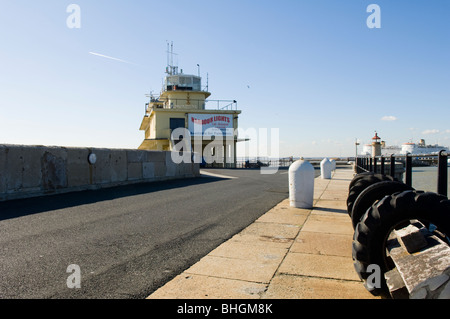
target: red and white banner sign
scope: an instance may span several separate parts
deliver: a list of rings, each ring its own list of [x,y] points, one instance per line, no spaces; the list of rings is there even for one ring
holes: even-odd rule
[[[222,134],[222,136],[233,136],[233,114],[188,114],[188,128],[191,136],[207,136],[218,135]]]

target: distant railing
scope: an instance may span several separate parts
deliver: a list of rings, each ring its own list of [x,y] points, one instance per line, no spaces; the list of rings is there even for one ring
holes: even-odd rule
[[[282,158],[276,159],[264,157],[246,157],[244,158],[237,158],[236,163],[236,168],[247,168],[257,166],[276,167],[283,168],[287,168],[293,163],[293,159],[289,158]]]
[[[235,100],[207,100],[204,102],[208,103],[211,102],[211,104],[215,104],[215,107],[212,109],[223,110],[237,110],[237,101]]]
[[[413,159],[418,162],[429,162],[437,165],[437,193],[446,196],[448,191],[448,154],[443,150],[436,154],[424,154],[416,155],[408,154],[404,155],[376,156],[358,156],[356,159],[356,163],[355,167],[356,173],[369,172],[378,173],[395,177],[396,171],[396,160],[398,159],[404,166],[404,176],[405,184],[412,186],[412,175]]]
[[[154,105],[153,108],[167,108],[171,109],[179,107],[183,107],[187,106],[194,107],[199,109],[222,110],[238,110],[236,100],[213,100],[191,99],[165,99],[153,98],[153,96],[150,102],[145,104],[145,113],[149,111],[150,103],[155,103],[155,107]]]

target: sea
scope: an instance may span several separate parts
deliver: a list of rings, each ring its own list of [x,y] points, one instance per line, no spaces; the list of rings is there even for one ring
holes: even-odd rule
[[[420,190],[433,192],[437,192],[437,178],[438,170],[436,166],[429,166],[425,167],[412,167],[412,187],[417,190]],[[448,190],[450,190],[450,180],[448,177]],[[448,175],[446,176],[450,176],[450,167],[448,167]]]

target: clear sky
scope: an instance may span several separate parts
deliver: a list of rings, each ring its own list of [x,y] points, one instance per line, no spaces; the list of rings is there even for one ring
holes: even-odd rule
[[[179,67],[186,73],[196,74],[199,63],[204,85],[208,73],[211,99],[237,100],[241,113],[238,124],[243,128],[279,129],[281,156],[354,156],[356,139],[367,144],[376,130],[387,145],[399,144],[424,138],[428,143],[450,146],[450,1],[444,0],[341,0],[226,0],[173,0],[169,1],[79,0],[0,0],[0,143],[125,148],[138,148],[145,135],[139,129],[148,92],[160,92],[166,64],[166,43],[173,41]],[[369,28],[366,22],[371,13],[366,11],[369,4],[377,4],[381,10],[381,28]],[[65,11],[71,3],[80,6],[80,28],[69,28],[66,20],[72,14]]]

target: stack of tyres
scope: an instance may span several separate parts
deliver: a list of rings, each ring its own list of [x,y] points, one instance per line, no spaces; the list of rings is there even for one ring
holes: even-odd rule
[[[351,208],[351,212],[350,216],[352,220],[353,229],[357,227],[356,226],[359,222],[364,214],[372,205],[380,200],[386,196],[399,192],[410,190],[413,190],[413,188],[404,183],[398,181],[392,180],[386,180],[373,183],[362,190],[356,198]]]
[[[352,255],[355,269],[362,280],[366,281],[369,275],[368,269],[369,265],[378,265],[382,274],[394,268],[393,262],[388,255],[386,250],[388,238],[393,230],[402,228],[414,221],[418,221],[443,239],[450,234],[450,202],[447,197],[430,192],[426,192],[414,190],[409,190],[393,194],[385,197],[370,207],[366,212],[356,227],[353,240]],[[386,284],[383,280],[380,287],[366,287],[373,295],[389,296],[389,292],[387,288]]]
[[[355,176],[351,182],[349,186],[349,194],[347,198],[347,210],[349,215],[351,216],[353,206],[356,200],[362,191],[369,186],[376,183],[383,181],[394,181],[393,177],[380,174],[368,173],[363,173]]]
[[[447,197],[430,192],[417,191],[411,187],[388,176],[370,173],[363,173],[355,176],[350,185],[347,203],[348,213],[352,219],[352,223],[355,230],[352,248],[352,255],[356,272],[365,283],[365,287],[373,294],[379,296],[389,297],[389,292],[385,281],[381,280],[381,286],[375,287],[367,284],[367,280],[371,273],[368,269],[370,265],[379,265],[382,274],[394,268],[393,262],[388,255],[386,249],[388,238],[393,230],[402,228],[414,221],[418,221],[427,226],[442,237],[447,239],[450,232],[450,202]]]

